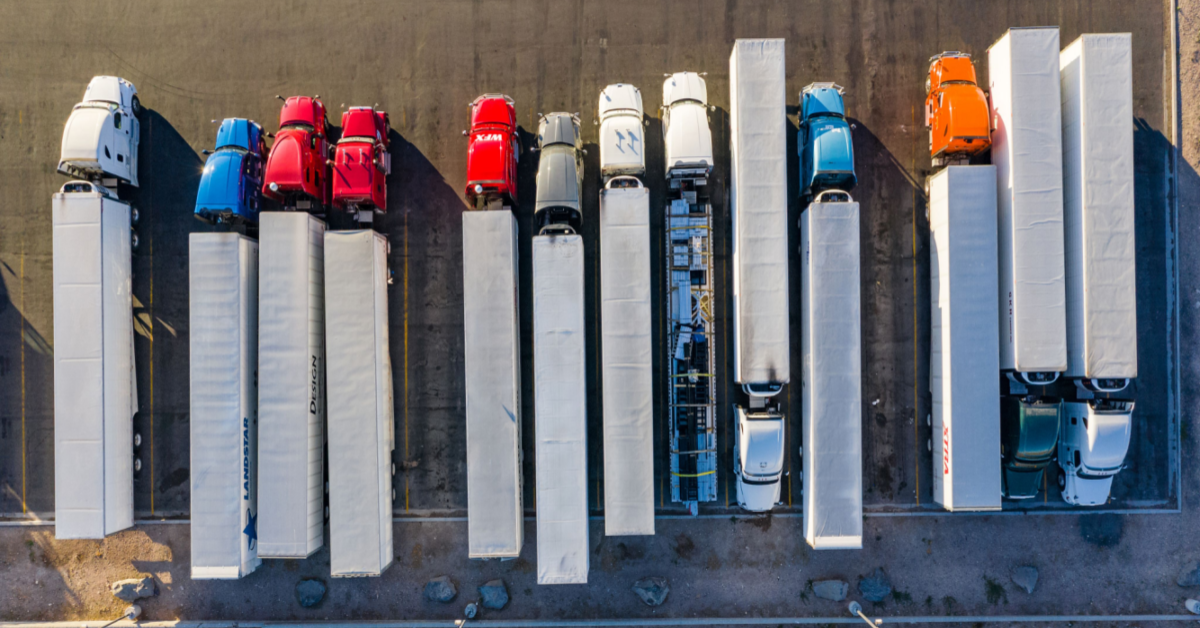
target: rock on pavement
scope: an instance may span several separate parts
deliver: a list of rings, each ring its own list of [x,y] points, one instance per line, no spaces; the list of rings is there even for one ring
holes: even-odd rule
[[[509,601],[509,596],[505,584],[502,579],[497,579],[486,582],[483,586],[478,588],[484,608],[495,610],[503,609]]]
[[[858,583],[858,589],[864,598],[872,602],[883,602],[892,592],[892,586],[888,577],[882,568],[877,568],[871,576],[865,578],[861,578]]]
[[[457,594],[457,590],[455,586],[448,576],[442,576],[429,581],[425,586],[424,591],[425,598],[431,601],[442,603],[447,603],[453,600]]]
[[[315,579],[306,579],[300,581],[296,586],[295,592],[298,603],[305,608],[310,608],[315,606],[321,602],[326,592],[326,586],[321,580]]]
[[[151,576],[147,575],[139,578],[127,579],[114,582],[110,585],[110,589],[113,595],[122,601],[133,602],[139,599],[153,596],[157,594],[155,583]]]
[[[1014,569],[1011,575],[1011,580],[1017,585],[1024,589],[1027,593],[1032,594],[1036,586],[1039,577],[1038,570],[1032,566],[1019,566]]]
[[[1184,567],[1180,572],[1177,581],[1178,586],[1185,587],[1200,586],[1200,563],[1194,563]]]
[[[815,595],[819,598],[835,601],[842,601],[847,597],[849,584],[847,582],[839,580],[824,580],[813,582],[812,587]]]
[[[632,589],[644,603],[651,607],[655,607],[664,603],[670,591],[667,579],[662,577],[647,577],[635,582]]]

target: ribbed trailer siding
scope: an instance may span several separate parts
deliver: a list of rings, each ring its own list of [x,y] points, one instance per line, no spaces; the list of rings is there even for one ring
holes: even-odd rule
[[[189,237],[190,491],[191,579],[238,579],[252,572],[261,564],[256,543],[258,398],[257,377],[258,315],[258,242],[236,233],[192,233]]]
[[[312,554],[323,545],[325,422],[326,418],[325,367],[324,223],[309,214],[298,212],[265,212],[260,217],[259,402],[259,556],[265,558],[302,558]]]
[[[138,411],[133,351],[130,206],[92,191],[54,194],[52,209],[53,235],[54,358],[55,534],[58,539],[98,539],[133,525],[133,415]]]
[[[385,235],[369,230],[325,232],[326,323],[329,439],[330,560],[332,576],[378,576],[388,567],[393,561],[392,490],[392,452],[394,448],[394,404],[388,328],[388,243]]]
[[[521,460],[520,337],[519,326],[517,222],[510,211],[471,211],[463,214],[463,256],[468,522],[469,558],[517,558],[523,544],[523,518]]]
[[[995,166],[951,166],[930,178],[930,220],[931,334],[930,387],[932,396],[933,500],[948,510],[998,510],[1001,506],[999,356],[996,320],[1001,317],[992,305],[997,283]]]
[[[534,236],[532,250],[534,303],[534,384],[538,584],[587,583],[589,566],[587,487],[586,370],[586,341],[584,325],[584,250],[580,235]]]
[[[997,173],[999,284],[998,288],[1000,368],[1022,372],[1061,372],[1067,368],[1065,319],[1062,144],[1059,60],[1059,34],[1057,28],[1012,28],[988,50],[990,97],[993,115],[992,160]]]
[[[815,549],[858,549],[862,547],[862,402],[859,204],[855,202],[811,203],[800,217],[801,259],[801,341],[803,361],[802,414],[804,531],[807,543]]]
[[[645,187],[605,189],[600,195],[601,317],[604,456],[604,515],[606,535],[654,535],[654,482],[651,287],[649,193]]]
[[[1133,142],[1132,54],[1130,33],[1084,34],[1060,53],[1062,104],[1067,343],[1068,355],[1067,376],[1094,378],[1133,378],[1137,376],[1137,332]]]

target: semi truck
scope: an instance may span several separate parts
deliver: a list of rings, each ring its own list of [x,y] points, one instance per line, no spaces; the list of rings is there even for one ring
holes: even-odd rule
[[[54,372],[55,536],[59,539],[99,539],[133,525],[133,475],[140,466],[133,453],[140,438],[133,430],[133,419],[138,410],[133,344],[131,208],[106,187],[88,181],[70,181],[52,199],[54,330]]]
[[[476,98],[471,104],[471,128],[462,132],[468,139],[467,177],[465,195],[469,206],[475,209],[500,209],[503,205],[516,206],[518,198],[517,169],[521,151],[521,146],[513,98],[500,94],[485,94]]]
[[[998,291],[1000,368],[1009,394],[1053,396],[1047,389],[1067,369],[1063,210],[1063,155],[1059,65],[1059,34],[1057,28],[1012,28],[988,49],[989,93],[993,128],[991,157],[997,177],[998,207]]]
[[[934,502],[949,510],[998,510],[1001,506],[1000,390],[998,318],[993,296],[998,287],[996,166],[948,166],[929,179],[931,339],[930,364],[932,477]],[[1038,399],[1012,398],[1019,408]]]
[[[325,278],[329,445],[329,517],[331,574],[335,577],[381,575],[393,561],[393,535],[392,516],[393,492],[394,409],[388,321],[388,242],[385,235],[372,230],[326,231],[325,236]]]
[[[228,117],[220,123],[217,134],[215,151],[203,151],[207,156],[198,191],[194,214],[201,221],[213,224],[245,224],[256,225],[261,207],[263,166],[266,158],[265,134],[261,126],[252,120]]]
[[[618,177],[610,179],[600,195],[601,303],[602,387],[604,450],[604,514],[606,535],[650,535],[654,533],[654,490],[652,348],[649,191],[634,177]]]
[[[259,442],[258,461],[259,495],[258,534],[259,557],[268,558],[305,558],[323,546],[325,480],[324,475],[326,405],[324,240],[326,224],[308,213],[290,212],[264,212],[260,218],[259,334]]]
[[[717,368],[715,356],[716,332],[713,305],[715,301],[715,278],[712,251],[713,215],[709,181],[713,163],[712,138],[709,124],[706,85],[701,74],[679,71],[664,80],[662,114],[666,165],[665,291],[667,320],[665,354],[668,365],[663,382],[669,428],[669,471],[671,502],[682,503],[691,515],[698,515],[700,503],[717,500],[717,469],[715,385]]]
[[[523,543],[522,466],[521,357],[518,270],[519,266],[518,225],[511,210],[469,211],[463,213],[464,358],[467,459],[468,555],[474,559],[511,559],[519,557]]]
[[[1134,200],[1132,65],[1131,37],[1129,33],[1083,34],[1060,53],[1062,108],[1067,355],[1066,386],[1069,410],[1063,420],[1059,483],[1064,500],[1071,504],[1092,505],[1106,503],[1113,474],[1120,468],[1126,451],[1136,396],[1137,353],[1136,251]]]
[[[537,539],[537,580],[539,584],[581,584],[587,582],[589,566],[587,466],[587,429],[586,348],[583,240],[579,234],[535,235],[532,246],[533,285],[534,379]]]
[[[252,573],[261,563],[257,546],[258,448],[258,243],[237,233],[190,233],[189,240],[190,490],[191,579],[237,579]]]
[[[281,109],[278,132],[268,155],[263,177],[263,194],[288,208],[323,213],[331,203],[331,158],[333,154],[327,135],[328,123],[326,109],[319,96],[294,96],[286,99],[277,96],[284,104]]]
[[[115,191],[119,181],[138,188],[138,152],[140,140],[140,118],[143,111],[134,84],[124,79],[113,76],[96,76],[89,83],[82,101],[75,106],[64,128],[57,171],[73,178],[98,181]]]
[[[811,83],[803,89],[800,95],[800,118],[797,145],[800,155],[800,178],[802,189],[801,193],[808,202],[823,190],[836,190],[849,193],[857,183],[854,165],[851,127],[846,118],[843,88],[835,83]]]
[[[355,217],[359,224],[372,223],[375,215],[387,212],[387,177],[391,174],[390,137],[390,121],[387,113],[368,106],[364,107],[352,107],[342,114],[342,132],[335,149],[332,166],[332,202],[335,207]]]
[[[602,90],[599,101],[600,151],[601,180],[622,175],[641,177],[645,172],[645,123],[643,119],[643,105],[640,90],[630,84],[618,83],[607,86]]]
[[[583,182],[582,142],[578,115],[562,112],[556,112],[540,117],[537,148],[540,153],[536,183],[537,187],[534,214],[535,236],[547,233],[576,233],[581,225],[582,218],[580,198]]]
[[[974,65],[969,54],[956,51],[946,51],[930,58],[930,69],[925,83],[927,96],[924,111],[925,127],[929,130],[930,150],[933,166],[939,167],[953,163],[964,165],[969,158],[985,151],[991,146],[989,107],[987,97],[978,85]]]
[[[764,424],[748,425],[749,419],[766,420],[779,434],[769,437],[786,443],[784,414],[774,399],[790,380],[790,336],[789,329],[787,195],[787,134],[784,39],[740,39],[736,41],[730,59],[730,139],[731,145],[730,207],[733,223],[733,322],[734,379],[746,397],[743,412],[738,412],[737,434],[752,429],[760,432]],[[753,470],[783,468],[783,449],[768,448],[743,450],[734,448],[739,506],[753,512],[769,511],[779,500],[781,473],[769,481],[749,474]],[[742,458],[753,453],[756,458]]]
[[[805,539],[813,549],[862,549],[862,399],[859,204],[851,199],[828,201],[829,196],[847,197],[844,192],[820,192],[800,216],[801,289],[802,415],[803,506]],[[782,442],[776,455],[782,458]]]

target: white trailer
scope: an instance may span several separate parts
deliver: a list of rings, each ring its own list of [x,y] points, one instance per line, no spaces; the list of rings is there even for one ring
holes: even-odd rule
[[[521,352],[518,289],[518,225],[510,210],[492,211],[471,211],[463,213],[463,251],[465,379],[467,460],[468,534],[469,558],[517,558],[523,543],[520,356]]]
[[[54,361],[55,536],[59,539],[99,539],[133,525],[134,415],[138,411],[133,349],[131,256],[131,208],[102,186],[82,181],[71,181],[53,196],[52,211],[53,235]]]
[[[733,220],[734,380],[754,396],[771,396],[790,380],[790,350],[788,281],[787,158],[786,78],[783,39],[738,39],[730,59],[730,140],[731,156],[730,201]]]
[[[1123,380],[1137,377],[1137,332],[1133,142],[1132,61],[1130,33],[1082,35],[1060,53],[1062,108],[1067,354],[1067,377]]]
[[[388,242],[386,236],[371,230],[325,232],[325,272],[329,450],[329,515],[331,576],[379,576],[393,562],[392,485],[394,438],[393,380],[389,349],[388,312]]]
[[[534,236],[532,249],[534,301],[534,385],[538,584],[570,584],[587,582],[589,563],[587,489],[586,366],[584,307],[584,249],[581,235]]]
[[[621,180],[612,180],[600,196],[601,304],[601,325],[605,500],[604,515],[606,535],[654,535],[654,503],[652,345],[649,191],[638,182],[636,187],[612,187]]]
[[[259,347],[259,498],[258,534],[259,556],[265,558],[305,558],[323,545],[324,495],[324,455],[326,410],[325,387],[325,339],[324,222],[304,212],[265,212],[260,216]]]
[[[801,278],[802,415],[803,519],[806,542],[815,549],[862,549],[862,410],[859,203],[855,202],[822,202],[821,195],[800,216]]]
[[[236,233],[191,233],[189,239],[190,489],[191,579],[238,579],[254,571],[261,563],[256,542],[258,401],[258,242]]]
[[[997,331],[999,314],[991,304],[997,280],[996,166],[950,166],[929,178],[931,246],[931,345],[930,374],[934,501],[948,510],[998,510],[1001,506],[999,343]]]
[[[996,167],[998,199],[998,228],[999,284],[998,288],[1000,369],[1021,373],[1029,384],[1053,381],[1067,367],[1064,262],[1062,139],[1058,28],[1012,28],[988,49],[990,100],[993,117],[992,162]]]

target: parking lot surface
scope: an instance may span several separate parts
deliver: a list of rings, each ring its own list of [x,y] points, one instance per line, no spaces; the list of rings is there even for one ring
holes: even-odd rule
[[[134,482],[139,519],[187,519],[189,499],[187,235],[208,228],[191,217],[203,159],[216,134],[215,118],[250,117],[275,130],[280,96],[320,94],[337,124],[341,107],[376,104],[390,114],[393,130],[389,212],[376,226],[389,236],[395,282],[389,294],[397,437],[397,564],[384,579],[336,585],[367,618],[426,612],[418,598],[399,597],[389,606],[368,602],[397,583],[416,587],[437,569],[479,577],[506,573],[542,616],[593,616],[607,608],[639,610],[620,601],[632,573],[678,570],[696,589],[674,592],[698,613],[790,611],[798,604],[807,579],[841,565],[847,580],[877,563],[904,565],[951,538],[955,549],[935,559],[946,575],[924,576],[915,603],[957,586],[954,563],[1009,557],[999,545],[1038,545],[1038,534],[1070,539],[1043,562],[1074,560],[1080,518],[950,516],[933,506],[928,426],[929,257],[923,180],[932,172],[921,110],[929,56],[946,49],[970,52],[985,84],[987,47],[1010,26],[1058,25],[1063,47],[1085,31],[1133,33],[1139,369],[1138,400],[1126,470],[1118,475],[1107,511],[1172,511],[1184,505],[1179,460],[1195,447],[1177,387],[1200,372],[1186,355],[1181,373],[1177,299],[1184,302],[1183,338],[1188,338],[1196,265],[1175,266],[1174,186],[1200,185],[1187,162],[1174,174],[1170,5],[1153,2],[728,2],[512,2],[283,3],[159,2],[130,5],[0,3],[11,18],[0,24],[0,199],[0,491],[0,516],[15,519],[52,516],[54,483],[50,197],[66,180],[55,172],[62,126],[92,75],[115,74],[133,81],[146,108],[141,137],[141,188],[130,193],[142,216],[134,266],[135,320],[142,470]],[[663,259],[663,164],[659,111],[663,75],[684,70],[706,72],[716,163],[714,189],[728,189],[729,55],[734,38],[779,37],[786,39],[788,111],[793,132],[799,90],[815,80],[844,85],[854,139],[862,231],[864,503],[869,515],[929,515],[909,524],[890,517],[869,518],[862,552],[810,553],[799,530],[800,479],[799,343],[793,340],[787,476],[780,517],[733,521],[731,412],[718,413],[719,499],[702,507],[703,519],[662,519],[654,539],[604,539],[597,523],[592,530],[594,584],[557,602],[532,583],[533,526],[522,559],[504,565],[467,563],[464,525],[466,502],[461,236],[468,102],[486,91],[512,95],[528,148],[539,112],[580,112],[587,158],[583,211],[588,303],[589,504],[601,516],[604,490],[597,353],[598,191],[597,98],[604,85],[621,81],[639,86],[646,104],[653,260]],[[275,595],[270,604],[241,601],[239,583],[194,584],[186,579],[186,525],[143,526],[132,532],[151,546],[171,548],[158,566],[178,587],[160,611],[195,617],[288,617],[282,582],[302,573],[328,573],[325,551],[308,561],[271,562],[245,582]],[[536,153],[525,152],[520,163],[521,292],[525,505],[533,508],[532,311],[530,245]],[[718,409],[733,404],[728,196],[716,195]],[[1130,517],[1123,544],[1102,557],[1085,554],[1077,566],[1108,570],[1143,555],[1144,544],[1172,540],[1152,554],[1171,561],[1180,528]],[[58,549],[41,531],[0,532],[0,548],[19,558],[26,546],[66,558],[92,553],[92,545]],[[663,517],[682,512],[669,498],[665,416],[656,406],[656,495]],[[82,616],[108,608],[78,593],[49,615],[18,604],[13,618]],[[800,213],[794,132],[789,137],[790,225]],[[745,594],[752,600],[778,600],[779,607],[723,604],[759,577],[777,583]],[[1067,510],[1052,487],[1034,500],[1004,506],[1016,510]],[[792,330],[799,330],[798,232],[792,231]],[[662,332],[656,328],[656,386],[662,377]],[[65,577],[56,587],[84,587]]]

